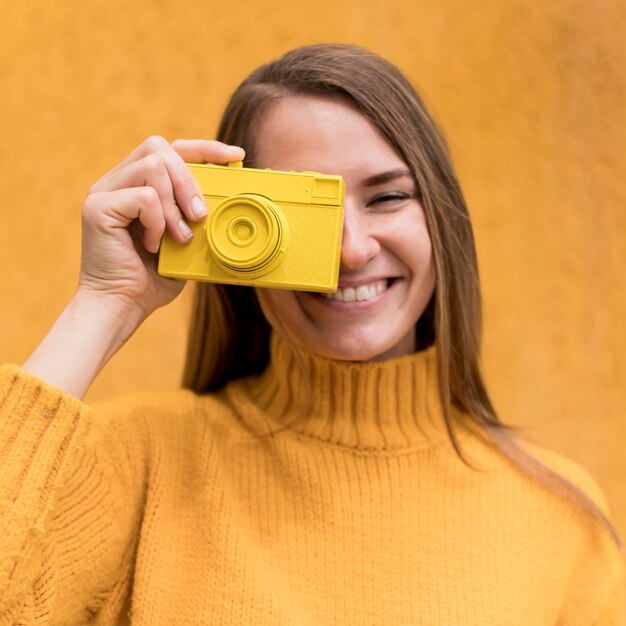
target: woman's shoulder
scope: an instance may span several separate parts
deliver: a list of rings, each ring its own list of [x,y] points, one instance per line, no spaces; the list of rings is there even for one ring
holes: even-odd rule
[[[152,437],[166,436],[173,430],[179,433],[187,431],[193,432],[200,428],[204,429],[213,422],[221,420],[223,416],[229,409],[221,393],[198,394],[188,389],[181,388],[162,391],[140,391],[104,400],[99,400],[91,405],[96,416],[96,421],[100,429],[119,429],[127,435],[148,435]]]
[[[113,446],[145,457],[148,461],[162,453],[168,456],[194,456],[195,451],[203,455],[237,430],[237,419],[225,393],[221,392],[199,394],[187,389],[175,389],[164,391],[141,391],[102,401],[93,404],[94,422],[90,436],[94,445]]]
[[[566,456],[545,446],[535,442],[524,442],[524,448],[545,465],[571,483],[592,501],[606,516],[610,516],[610,507],[605,493],[603,489],[590,472],[577,462]]]
[[[469,462],[484,471],[499,482],[506,482],[513,486],[539,486],[542,482],[536,477],[544,472],[532,461],[538,461],[545,469],[550,470],[571,484],[594,503],[605,515],[609,515],[609,505],[604,491],[588,470],[571,458],[544,445],[511,431],[504,437],[499,445],[496,437],[491,437],[481,428],[475,425],[466,426],[461,442],[462,449],[466,450]],[[525,471],[524,468],[530,468],[534,466],[533,472]]]
[[[526,444],[527,449],[540,461],[570,483],[598,509],[585,511],[585,503],[574,505],[565,497],[564,506],[570,505],[570,515],[562,518],[561,532],[564,537],[573,536],[574,540],[571,545],[569,580],[566,599],[563,605],[564,623],[588,623],[581,620],[581,616],[590,614],[593,606],[600,616],[594,619],[593,624],[621,623],[612,621],[619,615],[624,620],[626,569],[623,546],[615,528],[610,509],[610,504],[602,487],[588,471],[572,459],[536,443]],[[602,512],[603,517],[596,513]]]
[[[458,498],[468,498],[481,513],[489,509],[489,524],[494,528],[500,528],[508,539],[505,550],[514,554],[518,571],[526,561],[535,567],[538,560],[564,588],[559,593],[563,595],[563,623],[601,623],[594,620],[602,611],[613,614],[622,607],[625,573],[624,556],[615,533],[605,492],[591,473],[580,464],[563,454],[538,443],[517,437],[509,452],[521,449],[530,456],[520,455],[517,463],[505,454],[485,434],[464,439],[468,459],[478,471],[466,467],[460,471],[464,477]],[[541,466],[531,463],[534,458]]]
[[[545,531],[545,537],[553,537],[566,543],[574,550],[576,545],[582,550],[605,540],[617,545],[608,499],[602,486],[583,465],[561,453],[530,439],[511,432],[501,441],[475,429],[475,433],[462,441],[462,448],[469,463],[460,472],[463,477],[462,483],[471,493],[476,492],[489,495],[499,503],[497,514],[503,516],[502,523],[515,525],[522,518],[535,529]],[[506,519],[507,514],[512,515],[514,519]]]

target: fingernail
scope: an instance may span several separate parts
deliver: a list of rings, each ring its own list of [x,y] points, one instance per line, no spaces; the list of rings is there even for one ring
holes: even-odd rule
[[[208,212],[206,205],[197,195],[192,200],[191,204],[191,208],[194,215],[198,219],[206,216]]]
[[[185,221],[181,219],[178,223],[178,228],[181,235],[182,235],[185,240],[189,240],[193,235],[193,234],[190,228]]]

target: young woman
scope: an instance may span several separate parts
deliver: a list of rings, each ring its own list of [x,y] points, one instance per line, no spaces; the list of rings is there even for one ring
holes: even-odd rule
[[[623,624],[623,564],[601,492],[582,470],[553,453],[525,446],[497,419],[479,370],[480,298],[473,238],[467,210],[441,138],[417,95],[396,68],[369,52],[345,46],[311,46],[294,51],[254,72],[232,96],[218,133],[219,142],[149,139],[91,188],[83,206],[83,256],[77,293],[43,342],[23,367],[5,366],[0,370],[0,422],[2,534],[0,540],[0,622],[10,624],[522,624]],[[115,400],[94,410],[79,400],[102,367],[152,311],[175,298],[183,285],[155,274],[156,251],[166,229],[182,244],[192,237],[188,222],[203,220],[208,209],[184,162],[224,163],[245,158],[248,167],[341,174],[347,182],[339,290],[330,298],[316,293],[198,284],[183,391]]]

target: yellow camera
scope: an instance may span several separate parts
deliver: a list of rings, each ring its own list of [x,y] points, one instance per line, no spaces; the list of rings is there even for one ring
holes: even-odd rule
[[[162,238],[157,272],[163,276],[220,283],[324,292],[337,290],[343,222],[344,181],[341,177],[307,172],[300,173],[244,168],[241,162],[232,162],[227,166],[188,164],[202,191],[208,207],[208,215],[205,221],[189,224],[195,236],[188,244],[178,244],[167,232]]]

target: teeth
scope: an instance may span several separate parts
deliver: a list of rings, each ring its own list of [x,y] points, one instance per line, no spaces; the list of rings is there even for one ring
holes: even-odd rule
[[[343,302],[366,301],[374,298],[388,289],[388,280],[381,280],[365,285],[361,285],[356,288],[351,287],[347,287],[343,289],[339,289],[333,293],[321,294],[328,299]]]
[[[370,296],[369,295],[369,290],[367,286],[359,286],[356,290],[356,297],[357,301],[359,301],[368,300]]]
[[[356,298],[356,293],[354,289],[349,287],[343,290],[343,296],[342,298],[344,302],[353,302]]]

